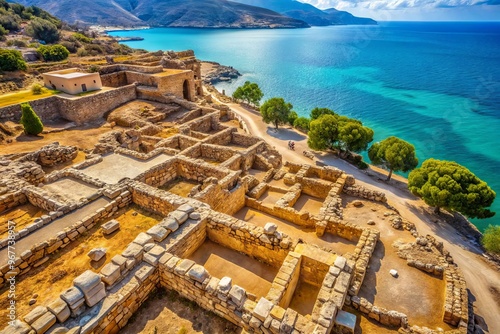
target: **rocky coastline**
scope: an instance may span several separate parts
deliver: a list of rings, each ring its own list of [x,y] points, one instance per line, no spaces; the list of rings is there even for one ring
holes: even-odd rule
[[[231,66],[222,65],[216,62],[208,61],[203,61],[203,63],[209,64],[207,71],[203,75],[203,81],[205,84],[209,84],[213,85],[222,82],[229,82],[234,79],[236,79],[241,76],[240,72]]]

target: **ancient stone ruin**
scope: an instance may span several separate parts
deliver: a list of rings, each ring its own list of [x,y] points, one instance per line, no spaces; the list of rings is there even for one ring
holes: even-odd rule
[[[369,319],[379,325],[406,333],[436,333],[440,327],[446,333],[466,333],[469,320],[468,297],[464,279],[447,251],[431,236],[421,236],[413,225],[391,208],[384,194],[358,185],[353,177],[336,168],[283,162],[279,152],[261,139],[248,134],[244,123],[227,107],[200,101],[196,103],[156,91],[163,85],[173,85],[172,91],[180,88],[184,72],[179,72],[179,82],[162,83],[161,77],[154,77],[149,89],[135,84],[132,100],[111,103],[107,120],[116,126],[103,136],[82,162],[46,172],[47,168],[74,160],[78,148],[53,144],[21,156],[4,156],[0,161],[0,246],[2,299],[6,301],[11,277],[16,279],[18,290],[28,285],[52,284],[50,296],[24,296],[17,300],[18,318],[3,330],[7,333],[118,333],[158,286],[177,291],[182,296],[251,333],[352,333]],[[149,80],[134,64],[115,64],[102,75],[104,84],[129,87],[131,83]],[[149,101],[155,108],[125,112],[122,107]],[[9,264],[8,240],[16,240],[15,259]],[[219,260],[205,256],[211,252],[230,255],[242,260],[232,262],[221,254]],[[31,212],[19,219],[12,215],[17,209]],[[16,224],[15,232],[9,232],[7,224],[12,218]],[[162,62],[182,67],[172,57]],[[398,277],[391,276],[389,270],[398,270]],[[38,275],[50,283],[35,280]],[[0,317],[7,319],[6,307]],[[71,261],[81,261],[69,269]],[[259,274],[247,268],[259,268]]]

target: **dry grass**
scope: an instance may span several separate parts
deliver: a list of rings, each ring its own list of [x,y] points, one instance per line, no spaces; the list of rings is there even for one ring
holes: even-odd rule
[[[0,96],[0,107],[22,103],[40,99],[44,98],[60,93],[60,92],[56,90],[52,90],[44,88],[41,94],[36,94],[38,95],[33,94],[31,90],[24,90],[13,93],[5,94]]]

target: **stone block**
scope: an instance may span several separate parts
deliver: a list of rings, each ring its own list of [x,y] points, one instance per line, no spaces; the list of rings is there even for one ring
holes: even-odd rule
[[[27,334],[33,331],[32,327],[27,324],[19,319],[16,319],[11,322],[11,325],[10,325],[4,329],[1,333],[6,334]]]
[[[180,211],[174,211],[170,213],[169,216],[170,217],[175,219],[179,225],[184,223],[188,219],[188,215],[186,212]]]
[[[177,208],[177,211],[181,211],[186,213],[189,214],[195,211],[195,210],[191,205],[187,204],[183,204]]]
[[[275,304],[270,313],[271,317],[277,320],[281,321],[283,318],[285,313],[285,309]]]
[[[60,298],[57,298],[49,303],[46,308],[55,315],[58,321],[58,322],[62,323],[67,320],[70,316],[70,310],[68,305],[65,301]]]
[[[111,234],[117,230],[120,229],[120,223],[116,220],[110,220],[110,221],[106,223],[101,225],[102,233],[105,235],[107,235]]]
[[[189,214],[189,219],[198,220],[202,219],[201,218],[201,214],[198,212],[193,212]]]
[[[143,232],[142,232],[137,235],[137,236],[133,241],[133,243],[135,243],[141,246],[145,246],[146,244],[151,243],[154,241],[152,237],[149,235]]]
[[[166,218],[165,218],[158,224],[161,226],[166,229],[171,231],[172,232],[176,231],[179,227],[178,221],[173,218],[169,217]]]
[[[46,332],[50,327],[56,323],[56,317],[50,312],[49,312],[44,313],[44,314],[31,324],[32,328],[34,329],[37,334],[41,334]]]
[[[166,229],[158,225],[155,225],[146,232],[149,235],[153,238],[155,242],[160,242],[164,240],[168,235],[171,232]]]
[[[341,256],[339,256],[335,259],[334,266],[340,269],[341,270],[343,270],[345,266],[346,262],[346,258]]]
[[[101,276],[102,276],[102,280],[106,285],[111,286],[120,278],[121,267],[111,262],[110,262],[103,267],[100,272]]]
[[[85,298],[87,306],[92,307],[98,303],[103,299],[106,297],[106,291],[104,287],[104,283],[101,283],[100,287],[93,295],[89,296],[85,296]]]
[[[86,296],[89,291],[101,282],[101,277],[96,273],[90,270],[87,270],[82,274],[74,279],[73,282],[74,286],[80,289],[82,293]]]
[[[84,299],[84,295],[81,291],[81,290],[75,287],[71,287],[63,292],[60,296],[63,300],[67,302],[69,306],[73,309],[77,307],[83,303]]]
[[[203,283],[210,275],[206,269],[202,266],[197,264],[195,264],[188,270],[187,274],[190,278],[200,283]]]
[[[159,261],[160,265],[165,266],[166,266],[166,263],[174,256],[170,253],[165,253],[160,257]]]
[[[48,311],[48,309],[44,306],[38,306],[35,308],[30,312],[26,315],[23,317],[24,321],[30,325]]]
[[[104,248],[94,248],[87,253],[87,256],[93,261],[98,261],[102,259],[106,254],[106,249]]]
[[[135,273],[135,278],[139,280],[141,282],[143,282],[154,272],[155,268],[155,267],[148,264],[144,264],[144,262],[140,267]]]
[[[246,290],[237,285],[233,285],[229,293],[229,297],[238,307],[242,306],[244,302],[246,297]]]
[[[229,277],[222,277],[224,278],[220,279],[217,289],[217,292],[224,294],[228,294],[231,288],[232,284],[232,279]]]
[[[175,273],[181,276],[185,275],[192,266],[195,265],[195,262],[191,260],[187,259],[183,259],[177,265],[175,269],[174,270]]]
[[[116,254],[111,260],[111,262],[119,266],[120,266],[120,270],[124,271],[126,268],[126,263],[127,259],[121,255],[120,254]]]
[[[278,226],[276,224],[272,223],[266,223],[264,227],[264,233],[270,235],[274,235],[274,234],[277,230]]]
[[[259,319],[259,320],[264,321],[270,313],[271,310],[273,306],[272,302],[263,297],[262,296],[261,298],[255,307],[253,311],[253,316],[254,316]]]
[[[130,243],[122,254],[123,257],[128,258],[133,258],[135,259],[140,258],[144,250],[143,251],[143,247],[138,244],[134,243]]]
[[[295,323],[297,316],[297,312],[292,309],[288,308],[286,311],[280,326],[280,334],[291,334],[293,331]]]

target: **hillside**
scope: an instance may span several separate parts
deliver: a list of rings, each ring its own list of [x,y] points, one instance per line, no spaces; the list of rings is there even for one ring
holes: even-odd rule
[[[344,11],[339,11],[333,8],[325,10],[321,10],[309,4],[293,0],[232,0],[239,3],[266,8],[296,19],[304,21],[311,25],[316,26],[341,25],[354,24],[376,24],[376,21],[369,18],[364,18],[356,17],[349,13]]]
[[[201,5],[199,0],[83,0],[78,2],[67,0],[20,0],[21,4],[38,6],[59,17],[63,17],[69,23],[83,22],[89,24],[124,26],[133,26],[146,25],[158,27],[189,27],[212,28],[302,28],[310,26],[302,21],[282,15],[271,10],[223,0],[204,0]]]

